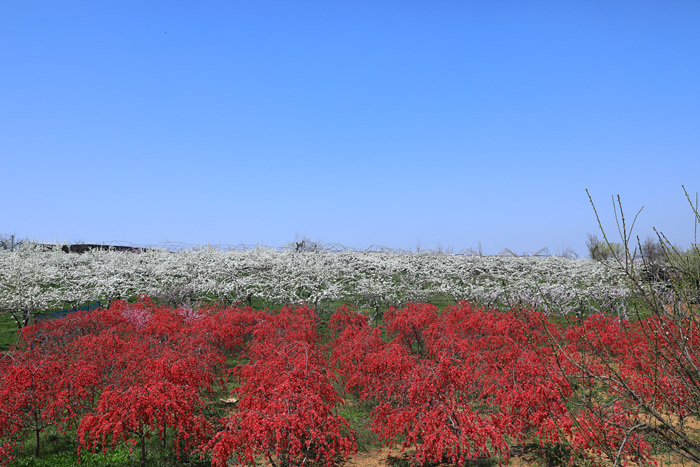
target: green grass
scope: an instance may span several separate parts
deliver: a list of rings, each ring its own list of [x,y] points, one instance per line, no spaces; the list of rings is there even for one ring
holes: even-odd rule
[[[367,425],[370,420],[370,416],[372,408],[372,404],[358,401],[353,395],[347,395],[345,402],[338,410],[339,415],[349,422],[350,428],[355,430],[357,447],[358,452],[368,452],[372,450],[381,448],[381,444],[378,440],[377,435],[370,430]]]
[[[76,465],[92,467],[133,467],[140,466],[140,450],[135,447],[131,453],[126,445],[118,445],[113,449],[109,447],[104,455],[99,448],[95,453],[84,451],[80,457],[77,453],[78,445],[73,436],[63,434],[49,427],[47,436],[43,437],[39,457],[34,456],[35,444],[31,436],[26,440],[21,451],[16,454],[16,459],[10,466],[17,467],[75,467]],[[162,440],[155,434],[146,443],[147,456],[146,460],[149,466],[162,467],[190,467],[211,466],[211,457],[200,458],[196,456],[189,457],[183,454],[179,460],[170,445],[172,440],[167,440],[168,445],[164,448]]]
[[[0,351],[5,351],[9,349],[16,341],[17,337],[17,330],[18,328],[16,322],[12,318],[4,317],[0,317]]]

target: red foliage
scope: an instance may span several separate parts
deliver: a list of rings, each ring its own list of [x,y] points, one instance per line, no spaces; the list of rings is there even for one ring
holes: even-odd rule
[[[391,336],[397,336],[404,345],[411,349],[415,346],[415,350],[422,353],[424,346],[423,332],[438,319],[438,308],[430,304],[424,304],[408,303],[405,307],[399,310],[392,308],[387,311],[384,315],[384,320],[387,326],[387,333]]]
[[[193,332],[191,327],[204,317],[156,306],[145,296],[133,305],[118,301],[108,310],[72,314],[63,319],[48,321],[26,328],[19,350],[5,356],[4,369],[0,378],[0,413],[7,414],[0,421],[0,435],[8,440],[28,429],[35,431],[38,446],[39,434],[46,426],[55,425],[63,429],[77,424],[77,434],[82,447],[94,450],[100,443],[103,450],[120,442],[141,442],[143,455],[144,440],[154,433],[162,436],[169,425],[174,431],[175,450],[196,448],[210,434],[211,426],[202,414],[203,407],[215,381],[221,377],[226,363],[224,355]]]
[[[337,337],[341,332],[350,327],[363,329],[365,328],[369,328],[369,316],[354,311],[353,307],[349,305],[342,305],[335,311],[328,324],[328,331],[331,337]]]
[[[42,354],[36,351],[5,353],[6,362],[0,377],[0,437],[15,439],[19,436],[31,433],[35,443],[35,455],[39,455],[41,434],[48,426],[55,426],[60,432],[70,427],[81,412],[90,395],[84,386],[92,384],[100,377],[93,367],[73,364],[74,360],[66,353],[55,352]]]
[[[552,351],[537,344],[547,334],[541,314],[519,319],[513,314],[477,309],[467,303],[461,303],[438,316],[434,306],[411,304],[400,310],[391,310],[384,315],[391,333],[397,336],[395,341],[386,344],[381,338],[381,331],[347,318],[347,310],[340,310],[331,321],[336,337],[329,344],[332,362],[338,370],[347,390],[353,392],[362,400],[373,400],[377,405],[372,413],[371,427],[388,445],[402,436],[404,449],[415,445],[417,462],[463,462],[470,458],[500,454],[504,460],[508,458],[508,440],[538,439],[558,442],[571,426],[562,395],[565,380],[554,382],[543,361],[550,362]],[[422,356],[410,354],[411,347],[424,351]],[[535,339],[531,333],[535,331],[540,335]],[[344,330],[337,323],[347,323]],[[524,329],[532,331],[528,337]]]
[[[245,348],[252,338],[252,332],[256,324],[264,319],[265,312],[256,311],[249,307],[241,308],[232,307],[223,309],[201,309],[201,318],[188,324],[184,330],[193,342],[197,342],[203,345],[211,345],[227,356],[237,357]]]
[[[416,460],[418,464],[447,461],[461,465],[468,459],[481,456],[490,457],[499,452],[507,457],[508,449],[502,431],[491,413],[475,408],[474,403],[465,391],[472,389],[459,362],[446,358],[439,361],[425,360],[409,369],[401,379],[386,387],[381,401],[373,411],[372,429],[390,445],[400,436],[404,435],[403,448],[416,446]],[[401,390],[391,396],[388,390]]]
[[[150,307],[150,318],[143,324],[135,323],[133,331],[123,337],[108,331],[77,341],[74,350],[96,364],[101,370],[103,377],[95,408],[82,417],[77,431],[81,446],[93,450],[101,443],[103,450],[125,440],[133,444],[140,440],[142,449],[142,463],[145,462],[145,439],[155,432],[162,437],[168,425],[175,430],[175,448],[179,452],[181,448],[188,449],[202,442],[211,428],[202,413],[204,403],[202,391],[211,391],[215,379],[215,370],[225,365],[225,358],[211,346],[193,345],[182,330],[187,324],[180,313],[167,309]]]
[[[673,420],[682,420],[689,415],[698,415],[697,394],[697,372],[699,344],[697,322],[691,319],[681,322],[658,317],[648,318],[632,323],[601,315],[593,315],[579,325],[568,327],[565,345],[560,345],[558,358],[567,379],[577,385],[576,403],[584,408],[573,416],[576,428],[572,440],[574,446],[580,451],[588,450],[613,461],[619,458],[651,463],[651,447],[648,436],[659,436],[671,444],[676,434]],[[615,400],[613,404],[590,397],[592,393],[602,391]]]
[[[82,336],[98,334],[106,329],[120,329],[122,333],[130,325],[117,305],[121,302],[114,302],[114,306],[109,309],[103,309],[92,311],[80,311],[69,314],[63,318],[50,320],[42,320],[24,328],[17,348],[21,350],[31,349],[41,353],[47,353],[53,351],[60,351],[76,339]]]
[[[334,387],[336,371],[346,390],[375,405],[370,426],[387,445],[403,438],[403,448],[416,447],[416,462],[450,462],[460,464],[477,456],[509,457],[509,444],[533,441],[568,444],[572,455],[603,464],[617,460],[649,462],[651,447],[646,436],[657,423],[697,415],[697,373],[689,370],[700,366],[700,332],[694,319],[670,321],[656,317],[630,323],[599,314],[564,329],[551,323],[543,316],[530,310],[493,311],[462,302],[439,314],[433,305],[411,304],[384,314],[391,342],[384,341],[382,327],[371,328],[367,317],[343,305],[328,322],[329,344],[321,351],[315,311],[308,307],[284,307],[277,315],[239,307],[192,310],[163,308],[143,296],[137,303],[115,302],[109,310],[70,314],[67,318],[27,326],[17,347],[0,358],[0,458],[11,458],[15,442],[32,432],[38,441],[47,425],[64,431],[76,425],[81,448],[105,450],[119,443],[140,443],[145,464],[145,439],[172,430],[176,452],[209,449],[215,465],[224,466],[233,456],[238,464],[250,463],[263,454],[271,463],[294,464],[310,461],[328,464],[355,451],[354,434],[336,408],[342,401]],[[248,360],[231,372],[239,384],[234,391],[240,402],[217,435],[203,412],[217,381],[223,383],[228,356]]]
[[[101,393],[95,410],[82,418],[77,432],[82,447],[94,450],[100,442],[105,453],[108,446],[114,447],[118,442],[128,441],[134,445],[139,440],[143,449],[145,440],[155,431],[162,437],[167,426],[174,428],[177,434],[175,441],[177,451],[195,446],[204,440],[211,427],[201,412],[203,402],[197,389],[202,384],[193,378],[198,372],[190,372],[182,365],[172,371],[157,371],[167,368],[172,362],[167,359],[147,359],[143,363],[143,369],[149,375],[139,374],[139,383],[107,386]],[[146,455],[142,450],[142,464]]]
[[[522,309],[519,319],[515,314],[475,308],[467,303],[461,303],[456,306],[447,308],[437,323],[426,332],[428,339],[428,353],[438,360],[449,358],[455,359],[472,387],[467,391],[484,407],[494,413],[494,421],[502,432],[519,441],[535,436],[554,442],[559,441],[557,427],[567,433],[570,425],[563,399],[570,391],[565,381],[553,368],[553,353],[549,347],[541,345],[545,332],[543,315]]]
[[[375,376],[371,374],[368,364],[376,360],[376,355],[384,351],[388,344],[381,339],[382,328],[370,328],[368,317],[353,311],[345,306],[340,306],[329,321],[329,331],[334,337],[326,347],[330,352],[330,361],[333,366],[338,369],[341,377],[345,384],[345,390],[359,395],[367,385],[374,382]]]
[[[644,320],[634,324],[620,322],[610,317],[594,316],[564,331],[540,314],[529,310],[513,310],[507,313],[483,309],[463,302],[446,309],[439,317],[430,306],[410,305],[401,310],[390,310],[385,316],[389,331],[397,339],[389,344],[381,340],[381,329],[372,329],[345,309],[339,310],[332,320],[331,360],[345,384],[346,390],[354,392],[361,400],[372,400],[377,404],[372,413],[371,427],[389,445],[403,435],[403,447],[415,446],[417,462],[463,462],[471,457],[501,455],[502,460],[508,458],[508,444],[535,440],[542,444],[567,443],[573,456],[587,457],[588,462],[612,462],[617,459],[648,462],[650,446],[639,428],[646,426],[640,419],[640,404],[682,417],[688,414],[691,384],[684,380],[674,363],[682,359],[675,342],[688,342],[688,348],[696,348],[697,333],[688,322],[688,331],[664,322]],[[581,399],[585,394],[600,390],[601,382],[609,394],[599,399]],[[618,398],[612,405],[605,402],[608,396]],[[411,348],[423,351],[421,355],[410,355]]]
[[[15,459],[15,443],[8,442],[4,444],[0,444],[0,467],[5,467],[10,465]],[[0,414],[0,423],[2,423],[2,414]]]
[[[355,451],[354,437],[346,421],[336,414],[336,406],[342,402],[332,384],[333,376],[328,370],[326,362],[316,344],[317,338],[313,309],[305,307],[296,308],[286,307],[277,315],[269,315],[254,328],[255,338],[248,355],[254,360],[234,371],[241,385],[235,391],[239,398],[237,412],[225,419],[226,429],[218,433],[210,445],[214,465],[225,466],[236,451],[236,465],[253,464],[257,456],[264,454],[272,465],[300,465],[307,461],[331,465],[338,456],[348,456]]]
[[[302,342],[314,344],[321,339],[316,329],[317,314],[313,308],[306,306],[293,307],[287,306],[282,308],[279,314],[268,314],[256,324],[253,330],[253,341],[249,352],[256,358],[263,356],[277,345],[283,345],[287,343]]]

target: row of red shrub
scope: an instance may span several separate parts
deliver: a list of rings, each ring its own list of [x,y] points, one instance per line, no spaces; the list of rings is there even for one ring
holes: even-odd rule
[[[365,316],[341,307],[331,320],[331,360],[341,375],[346,390],[377,404],[372,414],[372,429],[389,445],[403,438],[403,447],[416,447],[416,461],[464,463],[465,459],[494,456],[507,463],[511,445],[525,443],[539,444],[543,450],[557,446],[567,453],[569,463],[585,462],[594,465],[653,464],[651,439],[690,460],[699,461],[700,447],[690,419],[697,423],[700,415],[700,338],[698,322],[693,315],[644,318],[632,323],[611,316],[593,315],[581,322],[574,320],[557,326],[540,313],[516,308],[508,312],[479,308],[465,302],[447,307],[440,315],[433,305],[411,304],[400,310],[391,309],[383,316],[391,342],[382,341],[379,329],[371,329]]]
[[[75,313],[61,319],[46,321],[25,328],[17,347],[0,358],[0,466],[12,461],[14,450],[30,435],[35,438],[37,456],[45,430],[51,426],[65,433],[75,431],[80,449],[105,451],[125,442],[140,449],[142,465],[146,462],[146,438],[170,434],[176,453],[212,453],[213,465],[225,465],[235,452],[239,463],[252,462],[260,453],[287,463],[305,459],[327,460],[354,453],[354,437],[346,421],[337,415],[336,406],[341,402],[319,342],[315,311],[307,307],[285,307],[278,315],[246,308],[171,309],[158,306],[145,296],[135,304],[115,301],[108,310]],[[225,388],[231,376],[239,399],[236,412],[220,421],[206,416],[206,406],[215,403],[215,387]],[[228,371],[226,360],[249,360]]]
[[[463,302],[439,312],[433,305],[413,304],[385,313],[385,327],[371,328],[366,316],[342,306],[328,323],[329,344],[321,347],[316,312],[308,307],[286,307],[276,314],[244,308],[168,309],[143,298],[137,303],[116,302],[107,310],[80,313],[26,327],[17,348],[0,357],[0,457],[9,461],[14,448],[33,435],[38,453],[43,433],[49,426],[76,435],[81,449],[106,451],[124,442],[141,449],[142,465],[146,463],[146,438],[169,435],[176,453],[211,454],[213,465],[254,463],[261,455],[274,465],[299,465],[311,460],[328,465],[355,452],[354,432],[336,410],[343,403],[339,390],[372,403],[371,429],[389,446],[401,439],[404,447],[416,447],[416,461],[463,463],[474,457],[495,457],[505,463],[514,444],[565,445],[572,461],[585,456],[592,463],[651,461],[648,436],[668,431],[659,421],[697,416],[697,407],[692,406],[695,388],[679,359],[698,346],[698,330],[649,319],[632,324],[597,315],[569,327],[556,326],[540,314],[525,309],[499,313]],[[236,409],[222,420],[207,416],[207,406],[214,403],[216,388],[231,381],[238,403]],[[227,369],[229,361],[239,362],[231,371]]]

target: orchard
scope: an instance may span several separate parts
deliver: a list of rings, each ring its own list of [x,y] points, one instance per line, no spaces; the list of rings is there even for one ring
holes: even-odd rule
[[[618,268],[597,261],[550,256],[494,257],[426,252],[331,250],[315,251],[263,248],[221,250],[213,247],[172,252],[162,249],[145,249],[134,252],[111,249],[89,249],[81,253],[65,253],[60,245],[43,245],[27,243],[13,251],[0,249],[0,315],[9,316],[20,329],[45,311],[66,309],[97,301],[105,305],[114,300],[132,300],[145,293],[162,303],[177,306],[183,303],[239,303],[259,307],[305,304],[329,313],[343,302],[374,311],[373,321],[380,322],[380,312],[392,306],[399,307],[411,302],[437,302],[454,304],[464,299],[496,308],[515,302],[536,306],[548,314],[588,313],[591,309],[625,315],[630,294],[624,275]]]
[[[384,449],[381,456],[415,465],[506,465],[526,454],[537,465],[658,465],[669,460],[700,464],[700,252],[696,244],[685,252],[662,241],[657,250],[633,247],[620,206],[622,245],[590,240],[598,261],[551,257],[489,257],[423,252],[236,249],[201,248],[184,251],[88,249],[80,253],[29,243],[0,253],[0,320],[13,334],[0,354],[0,466],[98,465],[227,466],[233,465],[334,466],[353,461],[359,453]],[[55,319],[38,319],[60,310],[93,302],[101,308],[74,312]]]
[[[244,306],[166,307],[143,295],[136,302],[114,301],[108,309],[80,312],[26,326],[17,344],[0,358],[0,430],[2,466],[44,456],[49,438],[62,437],[75,451],[64,455],[89,466],[92,459],[124,453],[131,464],[196,465],[338,465],[357,452],[358,429],[370,430],[378,445],[408,454],[414,464],[441,463],[460,465],[487,458],[500,465],[527,447],[549,460],[556,451],[558,462],[573,465],[653,465],[653,450],[663,441],[692,462],[700,462],[697,438],[699,337],[697,322],[688,315],[682,323],[652,316],[632,322],[602,313],[563,323],[529,307],[497,310],[462,301],[441,310],[427,303],[412,303],[385,311],[382,323],[371,323],[369,312],[342,305],[326,320],[310,306],[286,306],[272,313]],[[341,415],[346,404],[362,404],[369,407],[365,427],[355,426]]]

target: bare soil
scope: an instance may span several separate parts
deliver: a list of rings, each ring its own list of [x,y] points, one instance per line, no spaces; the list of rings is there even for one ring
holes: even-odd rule
[[[391,466],[390,455],[397,459],[403,456],[399,449],[395,449],[390,452],[387,448],[382,450],[375,450],[368,452],[360,452],[354,457],[348,460],[345,466],[350,467],[386,467]],[[531,455],[525,454],[511,457],[507,465],[514,467],[545,467],[546,465],[543,459]],[[668,454],[654,457],[659,467],[685,467],[696,466],[697,464],[686,460],[676,455]],[[479,462],[472,462],[475,467],[479,465]]]

